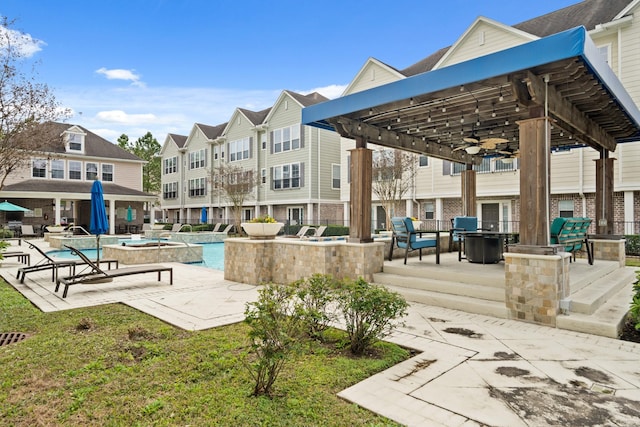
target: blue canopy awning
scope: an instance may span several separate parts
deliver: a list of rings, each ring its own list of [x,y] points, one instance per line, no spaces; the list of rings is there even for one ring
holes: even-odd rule
[[[517,121],[531,117],[542,107],[558,124],[552,135],[552,147],[583,144],[614,151],[616,143],[640,137],[640,111],[608,64],[603,59],[583,26],[557,34],[467,61],[417,75],[384,85],[304,108],[302,112],[302,124],[338,131],[344,136],[360,137],[378,144],[460,161],[465,154],[455,148],[462,146],[464,137],[476,136],[480,138],[500,135],[503,149],[517,149]],[[479,155],[491,154],[488,148]]]

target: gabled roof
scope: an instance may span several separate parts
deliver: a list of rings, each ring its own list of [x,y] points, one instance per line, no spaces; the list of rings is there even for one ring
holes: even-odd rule
[[[585,0],[581,2],[564,8],[523,22],[512,26],[540,37],[544,37],[553,34],[578,26],[583,26],[589,31],[594,29],[596,25],[606,23],[611,21],[624,9],[633,1],[631,0]]]
[[[241,112],[254,126],[263,123],[266,117],[270,111],[271,107],[257,112],[241,108],[236,109]]]
[[[187,136],[175,134],[168,134],[168,138],[170,138],[178,148],[182,148],[186,142],[187,138]]]
[[[579,26],[583,26],[588,30],[593,30],[597,25],[609,22],[616,18],[621,18],[620,14],[628,11],[628,6],[639,0],[585,0],[571,6],[513,25],[512,27],[539,37],[544,37]],[[431,70],[439,62],[452,46],[442,48],[425,58],[400,71],[404,75],[408,77]]]
[[[300,94],[289,90],[285,90],[285,92],[298,102],[304,107],[315,104],[321,102],[327,101],[328,99],[319,93],[315,92],[305,95]]]
[[[135,161],[143,162],[143,160],[118,146],[81,126],[55,122],[49,124],[53,127],[52,131],[61,138],[64,133],[75,128],[80,130],[85,134],[84,149],[84,156]],[[47,152],[66,154],[64,145],[57,144],[54,146],[50,146],[43,149]]]
[[[196,122],[195,126],[199,128],[206,137],[210,140],[212,140],[221,136],[228,123],[219,124],[214,126],[201,124]]]
[[[386,69],[393,74],[397,74],[398,78],[401,78],[407,75],[402,72],[391,66],[373,57],[369,57],[365,63],[361,68],[356,75],[345,89],[342,94],[342,96],[349,93],[354,84],[356,84],[364,72],[372,65],[382,67],[380,68]]]

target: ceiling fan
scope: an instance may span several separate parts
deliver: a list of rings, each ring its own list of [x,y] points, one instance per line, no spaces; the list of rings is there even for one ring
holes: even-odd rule
[[[504,160],[511,159],[519,158],[520,157],[520,153],[519,149],[507,149],[509,148],[502,150],[497,150],[498,154],[499,153],[503,155],[499,157]]]
[[[509,142],[509,140],[504,138],[495,137],[491,137],[480,139],[477,135],[475,131],[473,131],[470,137],[463,137],[463,141],[468,144],[479,144],[477,152],[481,151],[478,149],[494,150],[498,144],[503,144]],[[471,145],[464,145],[454,149],[453,151],[464,149],[471,147]]]

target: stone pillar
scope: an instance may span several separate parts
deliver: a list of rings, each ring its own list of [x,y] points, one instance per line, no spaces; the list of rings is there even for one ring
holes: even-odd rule
[[[540,117],[519,121],[520,151],[520,198],[521,202],[520,221],[520,244],[524,246],[548,246],[550,242],[549,197],[550,191],[550,120],[546,117]]]
[[[356,149],[349,150],[351,161],[350,168],[351,174],[350,197],[350,228],[349,241],[356,243],[368,243],[373,241],[371,234],[371,204],[372,182],[372,150],[366,148],[366,143],[360,138],[356,138]]]
[[[596,160],[596,190],[595,199],[596,221],[596,234],[601,235],[613,235],[614,205],[614,196],[613,163],[615,159],[608,157],[608,151],[604,150],[601,153],[601,158]]]
[[[505,303],[512,319],[556,327],[556,319],[560,311],[560,301],[569,297],[570,293],[569,266],[570,254],[562,252],[555,255],[538,255],[518,253],[505,253]]]
[[[468,168],[461,173],[461,184],[462,206],[462,216],[477,216],[476,195],[476,172],[470,168]]]
[[[594,260],[598,260],[617,261],[620,267],[625,267],[626,263],[626,258],[625,247],[626,239],[612,239],[610,240],[597,238],[595,239],[588,239],[593,242],[594,256]]]

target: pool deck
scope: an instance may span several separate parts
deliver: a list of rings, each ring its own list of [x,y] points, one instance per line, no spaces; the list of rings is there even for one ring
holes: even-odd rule
[[[613,339],[504,319],[412,303],[404,326],[396,329],[387,340],[418,350],[415,356],[340,392],[340,397],[408,426],[468,426],[613,425],[638,425],[640,418],[640,345]],[[123,303],[149,314],[177,327],[189,330],[201,330],[242,321],[246,302],[256,301],[259,287],[225,280],[222,271],[178,263],[163,263],[174,267],[174,285],[156,281],[156,275],[139,275],[119,278],[110,283],[73,286],[65,300],[50,281],[50,272],[30,273],[22,285],[14,278],[20,265],[12,258],[1,262],[0,275],[42,311],[47,312],[114,303]],[[38,262],[38,255],[26,247],[13,247],[31,253],[32,263]],[[48,244],[41,240],[34,242],[47,252]]]

